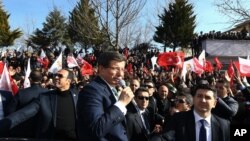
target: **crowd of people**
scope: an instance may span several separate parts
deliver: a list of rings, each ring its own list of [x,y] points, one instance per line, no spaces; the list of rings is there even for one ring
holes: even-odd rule
[[[168,69],[160,67],[156,65],[152,65],[151,58],[158,55],[157,51],[152,50],[150,51],[123,51],[119,52],[113,51],[101,52],[97,55],[91,54],[86,54],[83,58],[93,65],[93,74],[89,75],[82,75],[80,67],[68,68],[66,58],[70,53],[64,53],[63,68],[54,74],[48,72],[48,69],[59,54],[55,53],[46,58],[52,63],[44,64],[36,59],[39,57],[38,52],[29,53],[13,52],[11,55],[8,51],[2,56],[1,61],[7,63],[9,72],[12,77],[19,88],[18,92],[14,95],[7,91],[0,90],[0,137],[5,138],[18,138],[54,140],[119,141],[182,141],[186,140],[207,141],[228,141],[230,137],[230,124],[249,124],[250,114],[249,108],[250,96],[250,88],[246,78],[241,76],[237,71],[233,81],[228,80],[227,74],[222,74],[215,65],[213,72],[205,72],[200,75],[188,70],[185,80],[180,74],[180,70],[172,66]],[[25,74],[28,58],[31,58],[31,66],[32,70],[29,78],[32,85],[27,88],[23,88]]]

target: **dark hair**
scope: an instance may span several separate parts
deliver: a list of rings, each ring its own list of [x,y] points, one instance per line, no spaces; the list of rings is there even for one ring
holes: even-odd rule
[[[196,94],[197,90],[202,89],[208,90],[212,91],[215,99],[217,98],[217,94],[216,89],[208,84],[200,84],[195,87],[194,97]]]
[[[144,85],[147,83],[152,83],[155,88],[155,85],[152,79],[147,79],[145,80],[144,81]]]
[[[32,82],[41,82],[42,78],[43,77],[41,72],[38,70],[35,70],[31,71],[31,72],[29,77]]]
[[[183,92],[181,92],[177,95],[180,96],[182,96],[186,98],[186,103],[192,105],[193,105],[193,98],[191,94],[187,94]]]
[[[230,87],[230,83],[227,81],[223,79],[221,79],[216,82],[218,83],[222,83],[224,87],[229,88]]]
[[[68,75],[67,78],[71,80],[75,79],[74,78],[74,74],[71,70],[67,69],[64,70],[68,71]]]
[[[211,85],[215,80],[216,79],[212,76],[208,76],[207,79],[208,83]]]
[[[135,97],[139,95],[139,93],[143,92],[147,92],[149,95],[149,92],[147,88],[143,87],[139,87],[135,92],[135,94],[134,92]]]
[[[112,61],[116,61],[121,62],[126,61],[125,57],[121,54],[117,52],[113,51],[106,51],[108,52],[104,52],[99,56],[98,61],[98,65],[100,65],[106,68],[108,68],[111,62]]]

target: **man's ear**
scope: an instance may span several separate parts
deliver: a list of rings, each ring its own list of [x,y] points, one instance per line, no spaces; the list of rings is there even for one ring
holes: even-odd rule
[[[68,78],[67,79],[67,80],[70,84],[72,81],[72,80]]]
[[[213,108],[215,108],[218,101],[216,100],[219,98],[215,99]]]

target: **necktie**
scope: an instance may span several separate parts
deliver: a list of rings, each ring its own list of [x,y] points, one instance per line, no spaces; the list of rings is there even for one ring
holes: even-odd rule
[[[205,126],[204,123],[205,125],[205,120],[204,119],[200,120],[200,122],[201,124],[199,136],[199,141],[207,141],[207,138],[206,135],[207,137],[206,132]]]
[[[112,91],[117,101],[118,100],[118,96],[119,98],[117,90],[114,88],[112,88]]]

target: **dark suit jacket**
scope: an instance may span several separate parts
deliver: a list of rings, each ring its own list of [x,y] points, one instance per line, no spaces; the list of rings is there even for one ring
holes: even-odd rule
[[[185,112],[181,112],[174,115],[173,118],[166,127],[166,131],[164,131],[163,136],[163,138],[168,139],[168,141],[170,141],[171,136],[174,135],[175,141],[195,141],[195,136],[196,138],[195,131],[195,120],[193,112],[193,110],[192,110]],[[212,141],[230,141],[230,124],[228,120],[226,120],[212,114],[211,119],[212,139]]]
[[[239,107],[239,103],[233,98],[229,96],[227,97],[226,97],[222,99],[223,98],[218,98],[216,106],[212,111],[214,114],[220,117],[228,120],[231,121],[232,119],[237,113]]]
[[[38,84],[31,84],[31,86],[27,88],[19,90],[17,94],[14,97],[13,102],[12,100],[8,107],[9,112],[12,113],[22,108],[28,104],[32,102],[32,100],[36,99],[37,98],[38,98],[41,93],[44,93],[48,91],[48,89],[44,88],[43,88]]]
[[[13,99],[13,96],[11,92],[3,90],[0,90],[0,95],[2,96],[2,100],[3,108],[4,116],[7,116],[9,113],[7,109],[7,108],[9,104]]]
[[[124,115],[120,109],[114,105],[116,101],[115,97],[113,96],[112,92],[107,83],[105,83],[98,75],[93,81],[86,85],[83,89],[79,94],[79,97],[77,105],[78,121],[78,130],[79,140],[84,141],[122,141],[127,141],[127,137],[125,127],[123,123],[125,119]]]
[[[37,98],[38,98],[41,93],[44,93],[48,91],[48,89],[44,88],[43,88],[38,84],[34,84],[36,83],[32,84],[31,85],[31,86],[27,88],[19,90],[17,94],[15,95],[13,100],[12,100],[8,106],[8,113],[12,113],[22,108]],[[34,117],[15,127],[10,131],[10,135],[8,136],[15,137],[19,137],[34,138],[35,136],[35,132],[37,132],[33,129],[36,129],[37,117],[38,116],[34,116]]]
[[[54,135],[53,129],[55,128],[56,120],[57,93],[57,91],[56,90],[52,90],[47,92],[40,95],[38,99],[34,100],[34,101],[18,111],[13,113],[6,117],[10,122],[11,120],[11,125],[10,129],[23,122],[29,119],[38,113],[39,114],[39,118],[37,119],[37,123],[39,127],[37,129],[37,138],[53,138],[53,133]],[[72,99],[74,102],[76,107],[77,96],[78,98],[77,91],[73,90],[71,90],[71,91]]]
[[[139,113],[127,113],[126,118],[127,123],[126,121],[127,125],[127,130],[128,140],[131,141],[147,141],[149,140],[149,136],[150,132],[149,133],[150,127],[149,127],[148,131],[146,130],[144,126],[141,118]],[[149,117],[147,121],[144,122],[148,122],[149,121]],[[149,126],[149,123],[145,123],[148,124]]]

